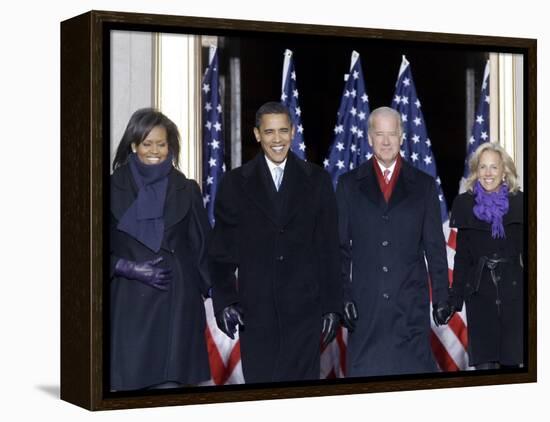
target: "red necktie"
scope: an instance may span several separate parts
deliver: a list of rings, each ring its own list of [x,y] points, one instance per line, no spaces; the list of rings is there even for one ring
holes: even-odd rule
[[[390,170],[386,169],[383,172],[383,176],[386,184],[389,184],[390,180]]]

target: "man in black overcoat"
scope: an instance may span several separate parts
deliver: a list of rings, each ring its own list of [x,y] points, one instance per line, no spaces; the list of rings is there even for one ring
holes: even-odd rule
[[[294,132],[288,109],[280,103],[268,102],[257,111],[254,135],[262,150],[254,159],[224,175],[219,187],[215,204],[215,225],[209,249],[210,268],[213,285],[213,303],[218,325],[232,339],[239,326],[240,345],[243,373],[246,383],[318,379],[320,375],[320,352],[321,342],[327,343],[334,339],[339,319],[338,314],[343,299],[341,282],[339,278],[340,262],[338,245],[337,206],[329,175],[318,166],[301,160],[289,151]]]
[[[436,322],[445,324],[450,316],[448,301],[448,271],[445,242],[435,181],[432,177],[416,169],[400,158],[400,147],[404,139],[400,114],[391,108],[382,107],[370,113],[368,135],[375,156],[354,170],[340,177],[337,188],[340,238],[343,264],[344,306],[344,321],[350,332],[348,339],[348,376],[369,376],[432,372],[437,369],[430,345],[430,306],[429,277],[431,283]]]

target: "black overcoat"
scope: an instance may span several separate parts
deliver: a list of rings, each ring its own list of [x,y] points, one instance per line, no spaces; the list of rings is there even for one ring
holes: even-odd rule
[[[329,175],[318,166],[301,160],[289,153],[280,190],[276,192],[264,155],[260,153],[246,164],[225,174],[219,187],[215,207],[215,225],[209,250],[214,309],[217,313],[230,304],[239,303],[244,311],[245,328],[240,333],[240,341],[243,375],[247,383],[310,379],[318,379],[320,375],[320,339],[322,315],[328,312],[339,312],[342,302],[341,285],[339,281],[339,263],[336,202]],[[238,268],[238,283],[234,277]]]
[[[469,365],[476,365],[491,362],[498,362],[504,365],[517,365],[523,363],[524,280],[523,275],[523,193],[519,192],[509,195],[509,212],[502,218],[506,238],[493,239],[491,235],[491,224],[477,219],[473,213],[474,195],[468,192],[457,196],[453,204],[450,226],[458,228],[452,289],[456,307],[461,308],[465,299],[468,330],[468,345]],[[499,263],[494,271],[495,281],[488,267],[479,262],[483,257],[504,259],[507,261]]]
[[[110,246],[111,259],[110,304],[110,369],[112,390],[134,390],[169,381],[185,384],[195,384],[210,379],[210,374],[205,337],[205,313],[202,295],[206,295],[209,285],[206,250],[210,228],[197,183],[175,169],[170,171],[164,212],[165,230],[160,252],[156,253],[126,233],[116,229],[119,220],[136,198],[137,189],[127,164],[115,170],[111,178],[111,223]],[[113,276],[115,261],[120,258],[138,262],[154,259],[161,255],[165,260],[158,266],[170,266],[173,278],[167,291],[161,291],[137,281]]]
[[[434,179],[404,161],[388,204],[384,199],[373,166],[377,164],[371,159],[354,170],[340,177],[337,189],[340,234],[343,263],[342,273],[346,299],[355,301],[359,317],[355,331],[348,336],[348,376],[368,376],[431,372],[437,369],[430,345],[430,296],[426,259],[428,264],[434,302],[440,302],[448,299],[448,269],[438,196]]]

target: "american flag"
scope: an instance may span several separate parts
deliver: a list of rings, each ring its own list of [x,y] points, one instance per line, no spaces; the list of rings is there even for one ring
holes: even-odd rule
[[[337,117],[337,122],[334,129],[334,137],[327,157],[323,163],[325,168],[331,176],[335,188],[339,177],[339,176],[355,168],[372,157],[372,150],[368,142],[367,123],[370,112],[368,98],[366,91],[359,52],[352,51],[350,73],[345,75],[345,84]]]
[[[490,80],[489,75],[490,63],[487,61],[484,72],[481,90],[471,135],[467,143],[467,151],[464,168],[464,173],[459,188],[460,193],[465,192],[465,181],[469,174],[469,169],[468,162],[471,155],[477,148],[481,144],[489,140],[489,131],[490,125],[489,118],[490,107],[489,84]],[[464,305],[460,313],[454,316],[450,323],[451,328],[461,340],[462,344],[467,348],[467,330],[466,305]],[[450,269],[450,280],[452,284],[452,266],[454,266],[454,259],[456,247],[456,243],[457,229],[454,228],[450,230],[447,246],[448,258]],[[451,361],[451,369],[474,369],[470,367],[466,356],[463,363],[454,368]]]
[[[456,237],[449,229],[449,220],[447,208],[431,147],[431,142],[427,135],[426,125],[412,75],[411,67],[404,55],[399,71],[395,94],[392,101],[392,107],[400,113],[403,121],[404,139],[401,155],[415,167],[434,177],[438,189],[443,229],[447,243],[447,253],[450,279],[452,279],[456,241]],[[433,351],[441,371],[454,371],[467,369],[468,363],[466,350],[467,344],[467,332],[465,314],[456,314],[446,326],[437,327],[432,318],[431,325],[431,343]]]
[[[468,162],[471,155],[478,147],[481,144],[489,141],[490,133],[489,115],[490,107],[490,91],[489,87],[490,79],[490,62],[487,61],[484,72],[481,90],[475,115],[475,120],[472,128],[472,132],[467,144],[467,151],[465,161],[463,177],[460,183],[460,193],[465,192],[464,183],[469,174],[469,169]]]
[[[302,160],[306,160],[306,147],[303,135],[304,130],[301,120],[301,110],[298,99],[299,97],[299,92],[297,86],[297,81],[292,51],[288,49],[284,53],[284,58],[282,78],[282,86],[281,103],[288,107],[291,115],[293,125],[295,128],[295,134],[292,140],[290,149]]]
[[[220,99],[218,59],[217,48],[211,45],[209,52],[210,57],[209,64],[205,70],[201,86],[202,94],[202,103],[203,111],[202,115],[203,125],[203,178],[202,182],[203,192],[203,199],[211,224],[214,225],[214,204],[218,183],[222,174],[225,172],[224,155],[224,143],[222,125],[222,107]]]
[[[329,152],[328,158],[324,160],[324,166],[331,176],[334,188],[336,187],[339,176],[351,170],[372,157],[372,150],[368,142],[367,123],[370,112],[359,52],[353,51],[351,57],[350,73],[344,76],[345,84],[337,117],[337,122],[334,129],[334,137]],[[344,377],[346,372],[346,352],[348,331],[344,328],[339,328],[336,339],[321,351],[321,378],[337,378]]]
[[[222,110],[219,87],[219,73],[217,47],[211,46],[209,52],[209,64],[205,70],[201,86],[202,93],[203,149],[203,178],[202,182],[203,200],[211,224],[214,225],[214,204],[218,183],[225,170],[224,157],[224,143],[222,125]],[[204,302],[207,322],[207,326],[205,330],[212,379],[203,385],[216,385],[244,383],[240,357],[240,346],[238,338],[238,332],[235,340],[231,339],[218,329],[213,310],[211,297]]]

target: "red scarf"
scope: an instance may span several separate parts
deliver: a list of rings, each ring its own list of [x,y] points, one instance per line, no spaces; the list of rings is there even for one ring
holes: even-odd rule
[[[402,159],[399,153],[396,160],[396,164],[389,183],[386,183],[379,164],[374,157],[373,160],[373,164],[375,172],[379,185],[384,197],[386,203],[388,203],[394,188],[399,175],[402,164]]]

